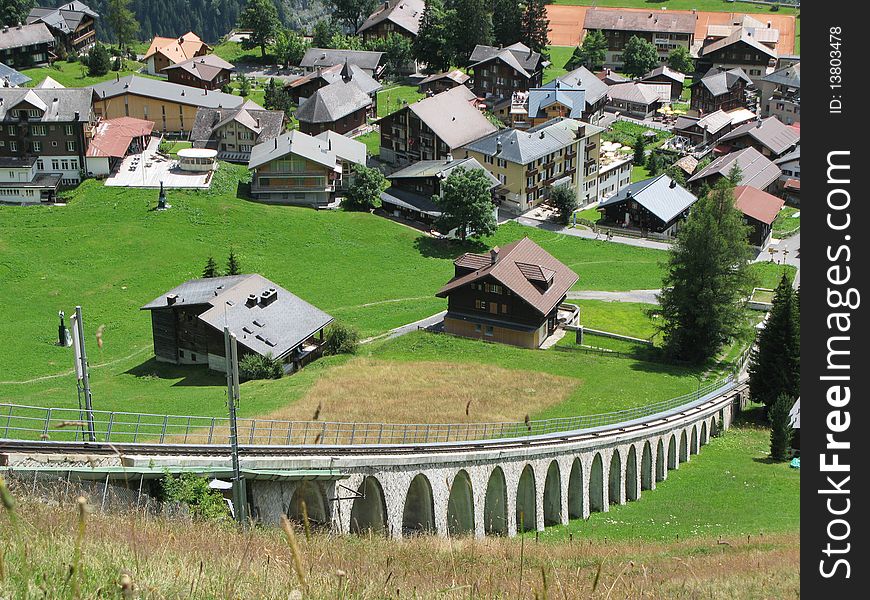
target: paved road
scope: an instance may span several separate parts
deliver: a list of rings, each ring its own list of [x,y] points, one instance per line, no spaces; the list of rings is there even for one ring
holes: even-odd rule
[[[634,290],[618,292],[598,291],[570,291],[566,294],[568,299],[594,300],[599,300],[609,302],[628,302],[658,305],[657,295],[662,291],[657,289],[655,290]]]
[[[598,236],[589,229],[581,228],[570,228],[554,223],[521,216],[514,219],[521,224],[527,226],[587,239],[593,239],[605,240],[603,234],[598,234]],[[614,235],[610,242],[640,247],[662,250],[666,250],[670,249],[671,244],[663,242],[640,238],[626,237]]]

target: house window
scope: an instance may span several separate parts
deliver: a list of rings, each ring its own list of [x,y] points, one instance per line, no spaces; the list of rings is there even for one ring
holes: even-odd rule
[[[475,308],[479,310],[486,311],[487,309],[487,302],[482,300],[477,299],[475,302]]]
[[[76,151],[76,142],[74,141],[68,141],[67,144],[67,151],[71,152]]]
[[[28,112],[28,116],[34,118],[38,118],[41,116],[41,112],[37,109],[29,109]]]
[[[59,161],[57,159],[53,159],[52,162],[52,170],[56,171],[60,169]]]
[[[9,143],[9,147],[10,151],[17,151],[17,142],[15,141],[10,141]]]
[[[494,331],[493,326],[486,326],[485,329],[485,334],[487,337],[491,337],[494,335]]]
[[[37,136],[46,136],[46,127],[43,125],[31,125],[31,131],[32,135]]]
[[[37,153],[41,152],[41,142],[35,141],[33,142],[32,143],[32,152]]]
[[[501,314],[507,314],[508,312],[508,305],[506,304],[501,304]]]
[[[475,324],[475,331],[476,333],[480,333],[481,331],[481,325],[479,324]]]
[[[9,125],[7,128],[8,133],[11,137],[16,135],[16,126],[14,125]]]
[[[42,159],[38,159],[36,164],[37,168],[37,170],[41,171],[44,170],[44,162]]]
[[[65,128],[65,134],[68,136],[72,136],[73,134],[73,126],[71,125],[66,125]]]

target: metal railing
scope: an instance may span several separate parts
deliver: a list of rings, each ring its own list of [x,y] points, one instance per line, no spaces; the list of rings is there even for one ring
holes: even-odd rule
[[[571,432],[632,421],[689,405],[703,398],[720,395],[735,387],[737,377],[733,374],[724,379],[701,386],[693,392],[648,405],[600,414],[515,422],[442,423],[426,424],[329,422],[325,421],[290,421],[266,419],[238,419],[239,442],[243,445],[295,446],[300,445],[332,445],[425,444],[525,437]],[[229,418],[188,415],[165,415],[112,411],[93,411],[93,424],[97,443],[191,444],[227,444],[229,436]],[[0,403],[0,439],[22,439],[73,442],[86,440],[86,414],[78,409],[50,408]]]

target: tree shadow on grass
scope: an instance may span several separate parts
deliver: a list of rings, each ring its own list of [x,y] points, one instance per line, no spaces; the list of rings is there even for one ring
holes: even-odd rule
[[[454,259],[462,254],[467,252],[478,253],[484,252],[488,250],[488,246],[482,242],[470,240],[463,241],[446,239],[438,239],[426,236],[420,236],[414,241],[414,245],[417,250],[422,256],[430,258],[445,258]]]
[[[159,362],[153,357],[126,371],[125,374],[146,380],[150,379],[159,380],[177,380],[171,386],[188,386],[209,387],[226,385],[226,377],[222,374],[208,369],[206,365],[176,365]]]

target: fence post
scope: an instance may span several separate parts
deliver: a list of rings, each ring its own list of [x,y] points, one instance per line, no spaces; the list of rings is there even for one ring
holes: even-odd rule
[[[215,426],[215,417],[212,417],[210,427],[207,443],[210,444],[212,443],[214,430]]]
[[[134,431],[133,440],[133,444],[137,441],[141,420],[141,414],[137,414],[137,420],[136,427]]]
[[[166,431],[168,423],[168,415],[165,415],[164,417],[161,434],[160,441],[161,444],[164,443]]]
[[[7,414],[6,424],[5,428],[4,437],[8,437],[8,431],[10,426],[12,411],[13,408],[11,403],[9,407]]]
[[[53,408],[49,408],[46,414],[46,419],[44,424],[43,433],[43,438],[48,440],[48,434],[50,423]]]
[[[114,419],[115,413],[111,411],[109,421],[107,427],[106,436],[105,440],[107,441],[105,442],[111,442],[111,437],[110,439]]]

